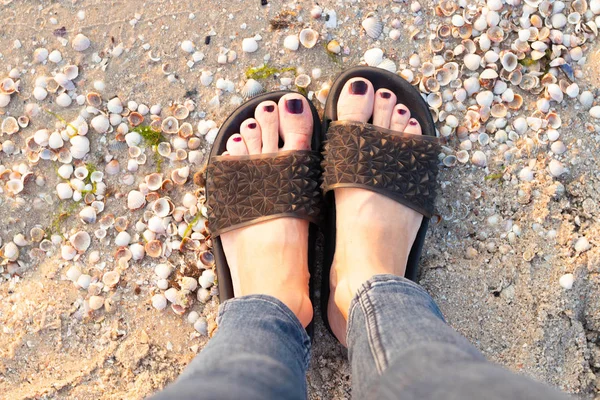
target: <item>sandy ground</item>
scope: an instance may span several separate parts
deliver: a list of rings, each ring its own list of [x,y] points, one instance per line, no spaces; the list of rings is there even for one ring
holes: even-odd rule
[[[561,105],[561,137],[568,149],[563,159],[569,171],[558,180],[541,173],[533,182],[523,183],[515,175],[526,161],[544,171],[547,149],[534,148],[519,161],[501,170],[499,158],[489,157],[487,169],[462,164],[440,171],[439,222],[431,227],[423,257],[421,282],[439,304],[449,323],[464,335],[492,361],[583,398],[600,398],[600,231],[598,133],[594,133],[588,115],[573,100]],[[408,4],[388,1],[319,1],[323,7],[336,10],[340,26],[325,33],[322,22],[310,21],[311,1],[275,2],[263,7],[259,0],[231,0],[226,2],[158,1],[44,1],[18,0],[1,7],[4,22],[0,27],[0,77],[16,66],[28,71],[20,77],[29,94],[37,72],[51,73],[53,66],[30,66],[33,49],[38,47],[57,48],[82,71],[77,84],[84,94],[95,80],[105,81],[104,99],[116,96],[148,105],[193,99],[198,107],[188,120],[195,125],[203,114],[220,124],[234,107],[226,93],[218,110],[207,106],[216,88],[198,85],[203,68],[237,84],[241,81],[247,68],[261,65],[267,54],[275,67],[322,68],[322,76],[308,88],[315,90],[345,68],[358,64],[365,50],[379,45],[391,59],[403,64],[414,51],[429,58],[424,40],[372,40],[360,32],[360,22],[369,11],[378,11],[385,19],[406,18],[406,13],[393,14],[393,6],[407,11]],[[136,399],[146,397],[173,381],[208,340],[177,314],[152,309],[152,261],[147,258],[124,272],[117,290],[110,293],[109,309],[87,315],[79,310],[86,294],[65,279],[66,266],[58,253],[38,261],[32,260],[21,278],[0,281],[0,399],[60,398],[65,399]],[[312,363],[308,376],[310,399],[350,399],[351,374],[344,349],[328,336],[318,318],[318,312]],[[0,201],[0,234],[4,243],[38,223],[47,227],[55,216],[57,203],[39,211],[30,205]],[[291,52],[282,50],[282,38],[310,24],[324,34],[316,48]],[[80,54],[59,42],[53,31],[64,26],[67,39],[82,31],[92,40],[92,49]],[[598,93],[598,49],[591,48],[582,86]],[[268,21],[284,10],[298,12],[288,29],[270,31]],[[206,58],[189,68],[189,56],[181,51],[180,42],[191,39]],[[340,41],[350,54],[331,58],[322,47],[332,37]],[[46,114],[33,118],[23,137],[57,121]],[[224,66],[216,63],[220,46],[237,50],[238,60]],[[262,35],[257,53],[242,54],[241,38]],[[205,305],[197,303],[192,307],[213,323],[217,304],[214,298]],[[57,181],[53,169],[38,166],[35,172],[46,177],[49,194]],[[432,3],[423,0],[424,30],[434,20]],[[564,273],[575,274],[574,288],[566,291],[557,282]],[[585,252],[574,251],[573,243],[584,235],[592,246]],[[20,115],[26,97],[12,102],[7,111]],[[279,89],[279,79],[270,78],[262,82],[267,90]],[[142,45],[147,43],[160,61],[152,62]],[[77,114],[76,108],[60,110],[67,120]],[[124,214],[126,209],[116,201],[106,206]],[[122,42],[124,53],[116,57],[109,52]],[[166,62],[176,79],[169,80],[162,70]],[[18,161],[0,153],[0,162],[9,165]],[[65,222],[65,230],[78,226],[73,217]],[[520,234],[510,238],[507,234],[518,223]],[[91,53],[96,53],[105,61],[93,62]],[[25,192],[25,198],[34,198],[39,193]],[[548,238],[550,230],[556,230],[556,238]],[[152,172],[149,165],[138,173]],[[101,253],[110,261],[109,251]]]

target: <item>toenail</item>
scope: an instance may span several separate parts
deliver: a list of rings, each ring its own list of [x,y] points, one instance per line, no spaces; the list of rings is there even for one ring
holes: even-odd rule
[[[391,98],[391,93],[387,92],[380,92],[380,96],[385,99],[387,99]]]
[[[303,103],[301,99],[291,99],[286,101],[286,107],[287,111],[293,114],[301,114],[303,111]]]
[[[264,106],[264,111],[269,112],[273,112],[275,108],[275,106],[273,105],[266,105],[268,106]]]
[[[241,142],[242,140],[242,138],[240,137],[234,137],[233,140],[235,142]]]
[[[255,129],[257,126],[257,124],[255,123],[250,123],[249,125],[248,123],[248,128],[251,129]]]
[[[367,90],[368,90],[368,86],[366,82],[359,80],[351,83],[350,88],[350,93],[353,94],[362,95],[366,94]]]
[[[400,115],[405,115],[407,112],[407,110],[403,109],[399,109],[397,110]]]
[[[409,123],[410,125],[414,126],[418,125],[417,121],[413,120],[410,120]]]

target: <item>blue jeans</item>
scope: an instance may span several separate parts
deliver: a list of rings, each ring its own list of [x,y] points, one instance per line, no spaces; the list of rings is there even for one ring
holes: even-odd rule
[[[467,340],[446,324],[438,307],[422,287],[404,278],[391,275],[377,275],[362,286],[350,306],[347,337],[352,373],[353,398],[362,399],[563,399],[568,397],[550,388],[488,362]],[[229,300],[220,306],[217,333],[177,380],[152,399],[305,399],[307,395],[306,374],[309,362],[310,340],[305,330],[292,312],[276,298],[263,295],[252,295]]]

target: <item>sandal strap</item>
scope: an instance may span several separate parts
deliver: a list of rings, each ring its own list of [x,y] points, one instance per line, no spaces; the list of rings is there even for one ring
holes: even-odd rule
[[[213,157],[207,167],[207,206],[209,225],[212,236],[217,236],[228,231],[279,217],[291,217],[300,218],[318,224],[321,219],[322,194],[319,186],[321,175],[320,163],[321,159],[319,152],[291,150],[276,153],[244,156],[221,156]]]
[[[339,187],[351,187],[367,189],[384,195],[420,213],[429,219],[433,216],[440,147],[437,137],[396,132],[369,124],[349,121],[335,121],[330,124],[325,145],[323,167],[324,193]]]

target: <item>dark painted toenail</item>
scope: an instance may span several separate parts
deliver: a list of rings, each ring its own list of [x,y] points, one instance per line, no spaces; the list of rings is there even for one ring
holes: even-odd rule
[[[387,99],[391,98],[391,93],[387,92],[380,92],[380,96],[385,99]]]
[[[257,126],[257,124],[255,123],[250,123],[249,125],[248,123],[248,128],[251,129],[255,129]]]
[[[296,114],[301,114],[303,111],[303,103],[301,99],[291,99],[286,101],[286,108],[289,113]]]
[[[264,106],[264,111],[269,112],[273,112],[275,108],[275,106],[273,105],[267,105],[269,106]]]
[[[410,120],[409,123],[410,125],[414,126],[418,125],[417,121],[413,120]]]
[[[235,142],[241,142],[242,140],[242,138],[240,137],[234,137],[233,140]]]
[[[351,83],[350,88],[350,93],[352,94],[363,95],[367,93],[368,87],[367,83],[363,81],[359,80],[360,81],[355,81]]]
[[[403,109],[399,109],[397,110],[400,115],[405,115],[407,112],[407,110]]]

